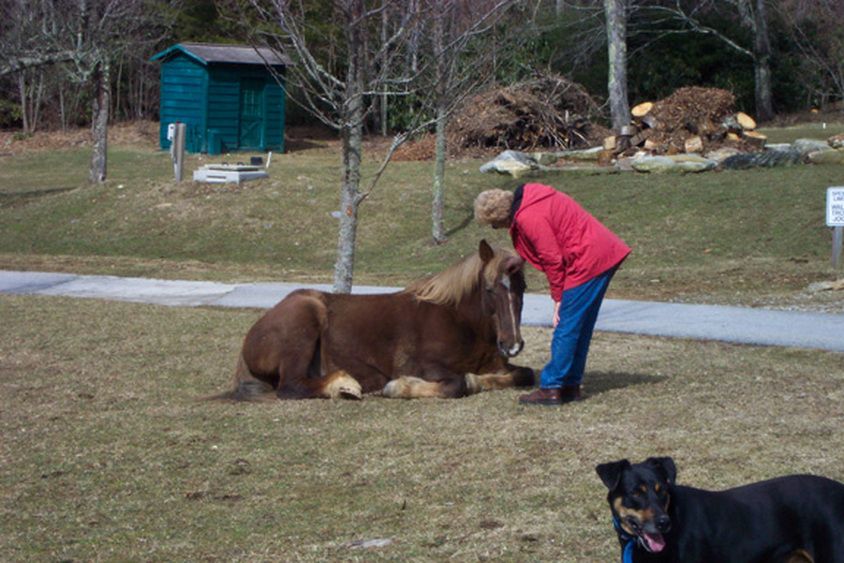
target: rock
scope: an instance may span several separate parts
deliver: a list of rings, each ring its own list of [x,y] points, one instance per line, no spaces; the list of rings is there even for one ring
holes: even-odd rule
[[[597,161],[603,149],[604,148],[599,146],[586,149],[561,151],[554,154],[560,158],[581,161]]]
[[[682,154],[667,156],[639,156],[634,158],[631,162],[632,168],[638,172],[661,173],[675,173],[700,172],[713,169],[717,166],[718,162],[696,155]]]
[[[766,150],[771,151],[788,151],[792,150],[792,145],[789,143],[772,143],[765,146]]]
[[[540,168],[539,163],[529,155],[520,151],[506,150],[500,154],[493,160],[485,164],[480,167],[480,172],[484,173],[495,172],[503,174],[509,174],[515,178],[519,178],[531,172]]]
[[[844,133],[836,135],[829,138],[827,141],[830,147],[837,149],[844,149]]]
[[[816,164],[844,164],[844,149],[830,149],[820,151],[812,152],[807,155],[809,161]]]
[[[550,165],[556,163],[559,157],[556,153],[542,152],[534,152],[529,155],[534,161],[541,165],[545,166]]]
[[[788,166],[802,162],[803,154],[799,151],[791,149],[786,151],[772,150],[763,152],[753,153],[745,153],[737,154],[726,159],[721,164],[721,168],[733,170],[748,169],[756,167],[771,167]]]
[[[832,150],[832,148],[828,143],[828,142],[816,139],[804,139],[796,139],[791,145],[792,149],[800,152],[804,156],[812,152],[827,150]]]
[[[807,289],[811,292],[830,291],[844,291],[844,277],[835,281],[831,281],[817,282],[810,284]]]
[[[386,547],[393,543],[393,539],[389,538],[375,538],[377,539],[362,540],[358,540],[347,543],[346,546],[351,549],[368,549]]]
[[[737,149],[732,147],[725,146],[705,154],[705,158],[721,163],[726,159],[742,152]]]

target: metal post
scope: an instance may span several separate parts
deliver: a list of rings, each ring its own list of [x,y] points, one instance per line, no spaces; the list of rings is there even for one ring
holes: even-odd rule
[[[844,243],[844,227],[840,226],[834,226],[833,231],[832,258],[831,260],[833,268],[837,268],[841,265],[842,243]]]
[[[171,154],[174,166],[175,182],[182,182],[186,132],[186,124],[182,123],[176,123],[175,125],[174,136],[171,142]]]

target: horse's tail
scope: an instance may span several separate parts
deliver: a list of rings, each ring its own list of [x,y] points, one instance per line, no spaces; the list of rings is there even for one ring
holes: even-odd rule
[[[205,398],[208,400],[227,401],[266,401],[275,399],[274,389],[271,385],[256,378],[249,369],[241,353],[238,358],[233,380],[234,385],[231,390]]]

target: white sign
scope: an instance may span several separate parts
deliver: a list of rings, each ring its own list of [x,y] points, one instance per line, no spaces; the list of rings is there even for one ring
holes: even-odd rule
[[[840,227],[844,226],[844,187],[828,187],[827,192],[826,225],[829,227]]]

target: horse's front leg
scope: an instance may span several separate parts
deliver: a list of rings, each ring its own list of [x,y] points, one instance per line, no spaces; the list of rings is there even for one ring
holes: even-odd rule
[[[534,370],[527,367],[517,366],[507,363],[504,367],[504,371],[495,373],[481,374],[476,376],[480,389],[484,391],[510,388],[517,387],[532,387],[535,383],[535,377]]]
[[[382,391],[383,396],[391,398],[458,398],[481,392],[481,386],[476,375],[472,374],[461,375],[437,370],[435,379],[430,380],[412,376],[402,376],[388,382]]]

